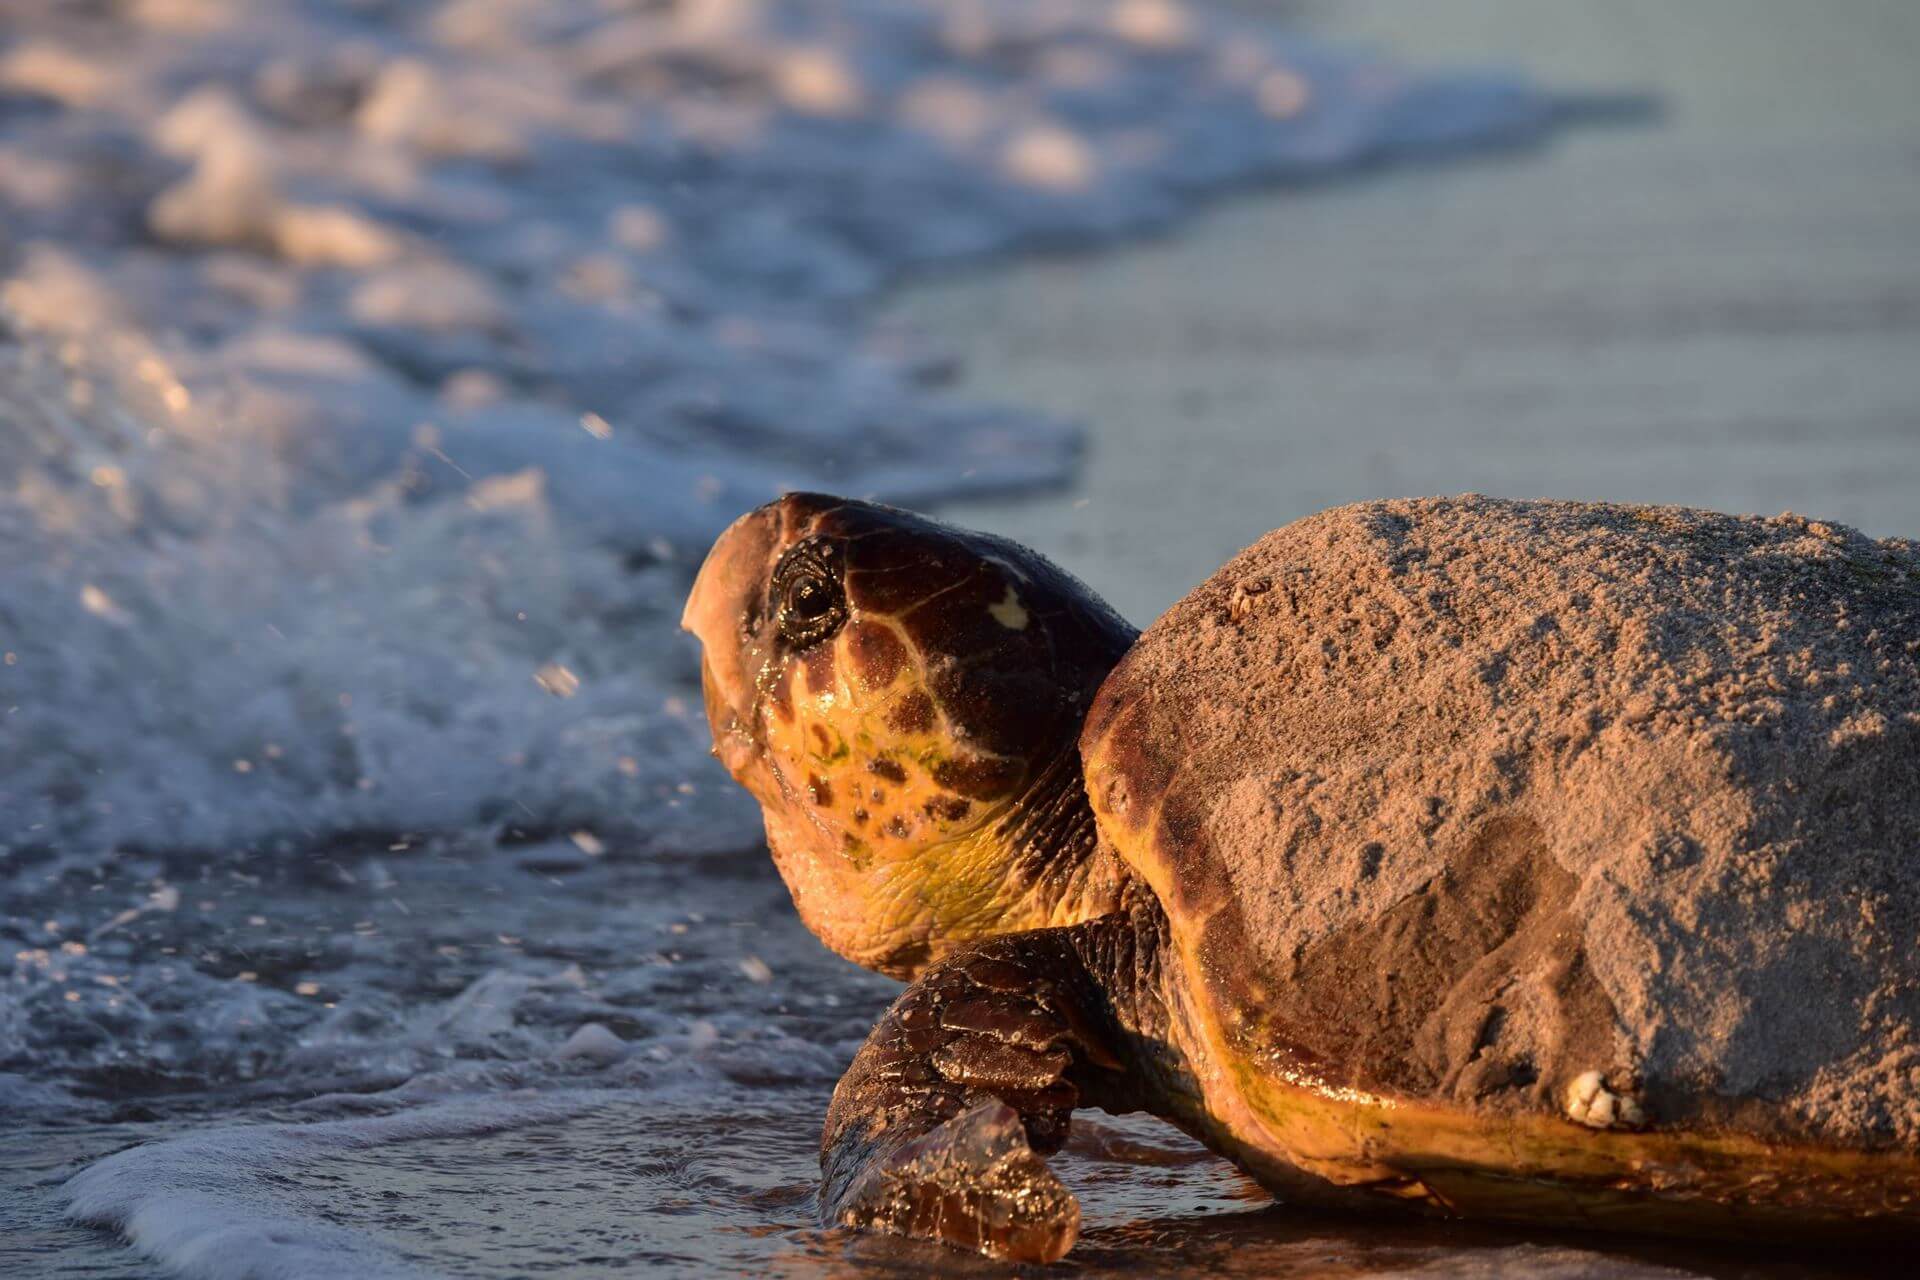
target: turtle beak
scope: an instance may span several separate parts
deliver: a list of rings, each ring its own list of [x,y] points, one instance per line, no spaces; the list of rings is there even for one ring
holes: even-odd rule
[[[776,506],[769,504],[738,518],[715,542],[697,576],[682,614],[681,625],[702,643],[703,687],[717,753],[731,770],[737,761],[729,757],[743,744],[739,740],[754,722],[755,674],[759,656],[753,627],[781,541],[781,522]]]

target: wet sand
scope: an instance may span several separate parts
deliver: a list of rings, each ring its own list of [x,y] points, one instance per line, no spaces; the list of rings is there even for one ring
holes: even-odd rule
[[[1091,449],[1079,486],[1060,498],[950,506],[948,515],[1028,541],[1084,577],[1130,617],[1144,623],[1260,533],[1320,508],[1365,498],[1462,492],[1679,503],[1767,515],[1791,508],[1883,535],[1920,533],[1920,106],[1920,7],[1891,0],[1822,6],[1718,0],[1681,6],[1494,0],[1436,6],[1378,1],[1303,6],[1310,25],[1324,34],[1385,44],[1412,58],[1522,64],[1552,85],[1656,90],[1666,105],[1661,120],[1565,134],[1543,150],[1455,167],[1394,169],[1271,200],[1252,194],[1191,222],[1171,240],[1121,253],[1038,260],[913,288],[894,301],[889,317],[953,346],[964,363],[958,391],[1049,410],[1086,423]]]

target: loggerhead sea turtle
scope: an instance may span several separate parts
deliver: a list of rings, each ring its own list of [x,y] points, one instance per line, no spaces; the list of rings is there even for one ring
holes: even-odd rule
[[[682,619],[702,642],[705,701],[719,759],[762,805],[770,850],[806,924],[842,957],[909,981],[835,1089],[822,1140],[822,1218],[1028,1260],[1058,1259],[1078,1235],[1078,1203],[1045,1166],[1077,1106],[1162,1115],[1288,1200],[1660,1232],[1920,1238],[1920,548],[1790,516],[1764,520],[1672,508],[1462,498],[1368,503],[1323,513],[1268,534],[1139,634],[1087,589],[1031,550],[884,506],[796,492],[740,518],[711,549]]]

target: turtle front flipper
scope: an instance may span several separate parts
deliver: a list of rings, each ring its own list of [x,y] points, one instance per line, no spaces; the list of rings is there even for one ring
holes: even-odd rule
[[[835,1090],[823,1137],[821,1210],[828,1223],[938,1240],[999,1258],[1052,1262],[1071,1249],[1079,1229],[1079,1203],[1044,1163],[1066,1140],[1071,1112],[1081,1101],[1110,1094],[1120,1075],[1105,993],[1081,957],[1115,921],[1111,919],[1011,935],[970,946],[933,965],[887,1012]]]

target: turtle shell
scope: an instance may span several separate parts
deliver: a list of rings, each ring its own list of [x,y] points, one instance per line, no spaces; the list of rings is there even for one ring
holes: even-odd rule
[[[1307,518],[1264,537],[1173,607],[1145,633],[1095,697],[1081,744],[1099,830],[1162,901],[1196,1011],[1232,1072],[1459,1119],[1458,1134],[1500,1115],[1546,1117],[1574,1136],[1585,1126],[1718,1134],[1731,1141],[1891,1155],[1920,1192],[1920,826],[1920,547],[1796,517],[1738,517],[1674,508],[1464,498],[1363,503]],[[1621,1147],[1611,1176],[1665,1154]]]

